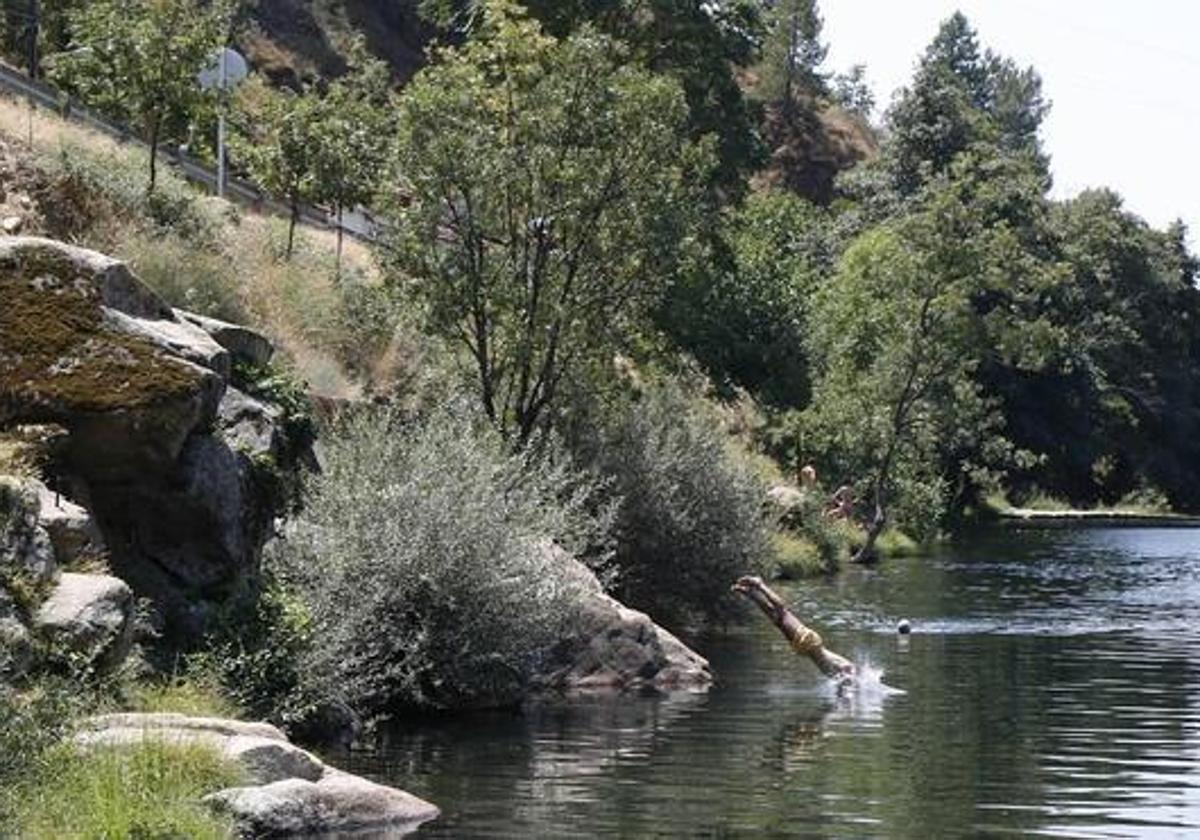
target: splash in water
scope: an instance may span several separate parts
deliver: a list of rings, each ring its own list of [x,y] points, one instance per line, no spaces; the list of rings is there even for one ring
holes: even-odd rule
[[[889,686],[883,681],[884,673],[883,669],[875,665],[868,657],[856,657],[856,677],[850,680],[831,680],[826,683],[830,695],[836,699],[839,705],[854,713],[867,713],[880,711],[887,697],[906,694],[903,690]]]

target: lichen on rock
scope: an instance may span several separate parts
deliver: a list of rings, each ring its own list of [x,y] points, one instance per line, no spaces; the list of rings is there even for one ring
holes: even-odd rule
[[[273,521],[286,507],[281,481],[263,482],[260,466],[269,461],[273,475],[287,473],[312,441],[290,446],[285,412],[265,401],[250,398],[230,386],[234,358],[269,359],[270,342],[251,330],[172,310],[121,262],[89,250],[35,237],[0,238],[0,434],[17,424],[53,423],[65,430],[50,486],[64,490],[71,503],[48,506],[64,556],[85,536],[75,515],[84,509],[101,533],[95,544],[106,546],[110,570],[153,603],[158,628],[171,630],[176,641],[199,638],[210,615],[239,594],[252,591],[262,545]]]
[[[43,410],[48,416],[71,411],[102,411],[139,408],[197,391],[202,374],[193,366],[170,356],[146,339],[120,331],[104,318],[104,294],[97,275],[87,276],[87,264],[73,259],[71,254],[44,240],[16,239],[0,243],[0,293],[5,303],[0,309],[0,357],[6,362],[0,370],[0,393],[9,412],[28,415]]]

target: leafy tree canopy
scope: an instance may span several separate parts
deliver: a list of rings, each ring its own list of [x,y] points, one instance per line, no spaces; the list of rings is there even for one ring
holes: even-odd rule
[[[756,131],[757,115],[739,86],[735,71],[753,64],[763,36],[762,6],[759,0],[718,0],[702,3],[685,0],[527,0],[523,4],[551,35],[562,38],[586,23],[627,46],[626,60],[675,78],[682,87],[688,106],[687,130],[691,139],[698,140],[710,134],[717,137],[718,166],[711,170],[713,197],[725,202],[738,199],[745,191],[745,177],[764,160],[764,152]],[[471,37],[479,25],[484,0],[426,0],[422,7],[432,19],[466,37]]]
[[[164,134],[184,129],[202,94],[195,78],[228,36],[233,4],[227,0],[219,0],[201,7],[193,0],[95,0],[77,8],[70,17],[74,49],[60,56],[54,67],[55,81],[114,118],[137,125],[150,146],[149,185],[152,191],[155,184],[157,151]]]
[[[960,12],[945,21],[922,58],[912,85],[904,90],[888,115],[888,162],[899,190],[909,195],[924,181],[946,169],[955,157],[977,143],[993,144],[1007,151],[1034,154],[1046,169],[1049,163],[1041,155],[1037,133],[1048,107],[1042,96],[1040,77],[1031,69],[1021,69],[1010,60],[981,49],[976,32]]]
[[[711,148],[687,141],[687,105],[676,82],[624,62],[620,45],[589,26],[561,41],[548,35],[511,0],[491,0],[472,38],[459,48],[443,50],[403,93],[398,144],[399,200],[393,213],[392,274],[425,303],[431,326],[468,350],[484,411],[509,438],[524,443],[547,418],[564,384],[610,365],[613,352],[637,335],[674,270],[698,205],[696,186],[711,164]]]

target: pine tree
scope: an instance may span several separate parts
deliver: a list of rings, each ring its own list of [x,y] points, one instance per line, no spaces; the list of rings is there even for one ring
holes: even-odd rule
[[[760,71],[760,90],[768,101],[782,101],[788,109],[799,87],[814,92],[825,92],[827,86],[825,76],[819,71],[828,51],[828,46],[821,41],[823,22],[815,0],[776,0],[767,15],[768,33],[764,43]]]

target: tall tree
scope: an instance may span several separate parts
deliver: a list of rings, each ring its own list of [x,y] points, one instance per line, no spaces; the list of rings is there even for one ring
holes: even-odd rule
[[[337,266],[340,274],[343,237],[342,215],[344,210],[368,203],[376,194],[380,173],[386,169],[392,149],[395,126],[395,113],[391,95],[390,75],[384,63],[370,56],[364,43],[360,40],[352,46],[350,71],[332,82],[320,101],[316,142],[311,151],[316,181],[316,199],[332,205],[337,219]]]
[[[791,109],[798,87],[812,93],[823,93],[828,83],[819,69],[827,56],[828,46],[821,41],[823,22],[815,0],[775,0],[767,14],[767,33],[762,50],[762,59],[759,66],[760,89],[767,100],[782,102],[785,109]]]
[[[920,212],[861,235],[847,251],[833,279],[814,296],[810,346],[819,373],[807,423],[829,450],[823,454],[827,468],[856,484],[866,494],[870,508],[867,538],[856,559],[868,559],[898,500],[909,507],[906,524],[927,533],[935,528],[945,510],[950,489],[942,462],[942,453],[956,451],[961,437],[985,434],[995,425],[994,410],[973,378],[985,348],[984,322],[979,318],[972,300],[988,273],[988,248],[978,239],[983,233],[952,189],[943,189]]]
[[[769,190],[753,193],[739,209],[728,216],[719,243],[690,259],[662,306],[657,319],[670,336],[701,363],[719,386],[745,387],[768,405],[800,408],[808,403],[810,388],[807,354],[804,339],[811,296],[834,263],[828,213],[790,192]]]
[[[886,117],[890,133],[885,152],[898,188],[905,194],[913,194],[930,178],[946,171],[954,159],[975,144],[993,144],[1011,152],[1035,154],[1045,170],[1048,163],[1041,154],[1037,133],[1048,108],[1042,96],[1040,77],[1031,69],[1021,69],[1011,61],[982,50],[975,30],[960,12],[942,23],[938,33],[922,58],[911,86],[903,91]]]
[[[158,149],[165,133],[185,126],[202,94],[196,78],[228,35],[232,11],[232,0],[199,3],[195,0],[93,0],[72,13],[73,49],[58,58],[54,74],[57,81],[87,102],[118,119],[135,122],[149,146],[149,188],[152,192],[156,183]]]
[[[756,110],[744,95],[735,70],[753,65],[762,35],[762,0],[583,0],[522,0],[522,4],[555,37],[564,37],[587,23],[627,46],[627,59],[649,70],[670,75],[680,83],[688,104],[687,130],[692,140],[715,135],[718,165],[711,170],[709,199],[721,203],[733,203],[746,193],[746,178],[765,160],[765,151],[758,137]],[[457,38],[469,37],[478,27],[483,0],[423,0],[422,7],[435,21],[454,28]]]
[[[255,182],[270,193],[286,200],[290,210],[286,254],[289,260],[293,255],[295,232],[302,205],[318,200],[320,195],[317,155],[325,136],[324,111],[318,92],[308,87],[300,91],[276,91],[257,84],[244,87],[242,101],[253,103],[244,109],[239,125],[245,127],[233,136],[233,149],[236,159],[248,169]]]
[[[553,408],[563,383],[610,365],[613,352],[636,331],[670,275],[697,202],[691,186],[709,164],[709,152],[686,141],[687,106],[676,83],[627,63],[618,44],[587,26],[561,42],[547,35],[511,0],[488,0],[476,32],[462,48],[446,50],[403,91],[398,141],[399,199],[391,217],[393,274],[425,302],[432,326],[464,347],[471,360],[483,409],[501,431],[518,444],[528,440]]]

